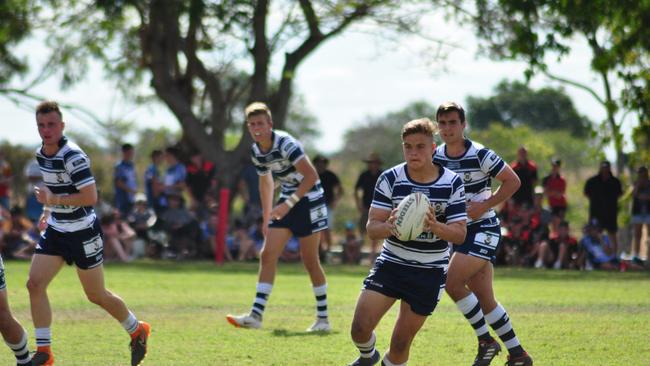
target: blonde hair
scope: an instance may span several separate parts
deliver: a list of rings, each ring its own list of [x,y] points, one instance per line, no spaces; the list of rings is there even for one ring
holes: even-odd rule
[[[245,116],[248,121],[249,116],[250,117],[256,115],[263,114],[267,116],[268,116],[269,120],[272,120],[272,116],[271,112],[269,108],[265,103],[259,102],[254,102],[250,104],[245,108]]]
[[[420,118],[408,122],[403,126],[401,135],[403,140],[407,136],[419,133],[424,134],[433,138],[434,135],[438,133],[438,129],[437,125],[428,118]]]

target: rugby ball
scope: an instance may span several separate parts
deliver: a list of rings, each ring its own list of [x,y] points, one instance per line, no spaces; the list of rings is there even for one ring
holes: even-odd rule
[[[430,205],[427,196],[419,192],[408,194],[398,205],[397,208],[395,224],[398,240],[405,241],[413,240],[421,234],[423,230],[425,216],[429,209]]]

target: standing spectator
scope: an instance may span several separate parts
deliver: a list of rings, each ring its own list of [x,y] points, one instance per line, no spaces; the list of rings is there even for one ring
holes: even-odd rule
[[[530,207],[533,205],[533,194],[538,178],[536,165],[534,161],[528,159],[527,150],[524,146],[520,146],[517,152],[517,160],[510,165],[519,178],[521,182],[519,189],[514,193],[512,197],[517,204],[524,204]]]
[[[36,187],[42,184],[42,175],[40,171],[40,168],[36,159],[33,159],[25,165],[24,173],[27,179],[27,183],[25,207],[25,212],[28,219],[35,223],[38,221],[43,211],[43,205],[38,201],[34,192]]]
[[[321,238],[321,251],[329,251],[332,243],[331,231],[334,223],[334,210],[339,200],[343,195],[344,191],[340,181],[337,175],[328,169],[329,159],[321,155],[317,155],[314,159],[313,162],[320,179],[324,192],[325,201],[328,211],[328,228],[322,231]]]
[[[119,212],[121,217],[126,218],[130,213],[132,211],[135,200],[135,194],[137,191],[137,175],[134,162],[133,163],[134,153],[134,146],[128,143],[126,143],[121,146],[122,159],[114,168],[115,207]]]
[[[160,172],[159,168],[162,162],[163,154],[161,150],[153,150],[150,155],[151,163],[147,168],[144,174],[144,186],[146,198],[149,207],[153,208],[155,212],[159,214],[162,206],[162,194],[164,189],[164,185],[161,180]]]
[[[0,151],[0,203],[7,211],[10,207],[10,188],[13,176],[12,168],[9,164],[9,162],[5,160],[5,155],[3,151]]]
[[[648,176],[648,171],[647,167],[643,166],[637,169],[637,179],[634,184],[633,192],[632,217],[631,221],[634,227],[634,236],[632,250],[633,259],[632,260],[635,264],[642,265],[644,264],[641,258],[640,251],[640,246],[643,227],[645,224],[647,235],[650,235],[650,182]],[[650,256],[650,248],[646,247],[646,261]]]
[[[244,202],[244,224],[247,226],[253,226],[262,216],[262,212],[260,195],[258,187],[259,187],[259,178],[255,166],[249,161],[247,161],[245,166],[241,172],[238,184],[238,190]]]
[[[588,179],[584,187],[584,194],[589,200],[589,221],[596,219],[602,229],[607,230],[614,249],[614,253],[617,253],[618,248],[617,235],[617,223],[618,201],[623,192],[620,181],[612,175],[610,161],[602,161],[600,165],[600,169],[598,174]]]
[[[559,159],[553,159],[551,163],[552,167],[551,173],[542,179],[542,185],[550,207],[553,214],[564,218],[567,209],[566,188],[566,179],[560,174],[561,160]]]
[[[206,193],[211,190],[214,191],[217,185],[216,177],[216,169],[213,163],[204,159],[200,152],[194,152],[190,158],[190,162],[186,168],[186,183],[190,193],[191,203],[191,208],[198,216],[201,220],[207,213],[207,209],[205,205],[206,200],[205,199]]]
[[[185,181],[186,179],[186,166],[180,162],[180,151],[175,147],[169,146],[165,151],[165,158],[167,166],[166,172],[164,178],[164,192],[165,196],[178,193],[179,195],[186,187]],[[165,198],[165,206],[167,206],[166,200]]]
[[[356,205],[360,215],[359,223],[359,227],[361,235],[366,235],[366,226],[368,219],[368,212],[373,199],[373,196],[376,183],[379,177],[382,172],[381,167],[382,161],[377,153],[374,152],[369,154],[368,158],[363,161],[367,164],[367,169],[360,174],[356,183],[354,193]],[[379,240],[371,239],[371,262],[378,252]]]

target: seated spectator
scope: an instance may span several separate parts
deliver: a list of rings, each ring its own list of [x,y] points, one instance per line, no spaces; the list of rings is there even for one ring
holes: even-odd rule
[[[169,258],[183,259],[184,258],[194,258],[197,254],[198,244],[201,240],[201,230],[198,221],[184,205],[183,199],[180,192],[171,190],[167,194],[168,207],[159,218],[162,220],[162,226],[169,237],[169,246],[163,256]]]
[[[256,247],[255,241],[250,237],[247,229],[242,221],[238,219],[239,220],[235,220],[234,227],[232,235],[233,239],[233,244],[231,250],[232,257],[237,259],[239,261],[253,260],[258,258],[259,253]]]
[[[295,262],[300,261],[301,257],[300,250],[300,246],[299,242],[295,236],[292,236],[287,243],[279,259],[284,262]]]
[[[363,242],[357,235],[355,231],[355,225],[351,221],[347,221],[345,227],[345,237],[343,241],[341,241],[341,245],[343,249],[342,260],[343,264],[359,264],[361,259],[361,249]]]
[[[100,222],[103,233],[104,247],[104,258],[108,261],[115,260],[123,262],[129,262],[132,260],[133,242],[136,236],[135,232],[126,222],[122,220],[118,210],[113,210],[113,212],[108,214],[103,214],[100,219]]]
[[[2,257],[9,259],[14,258],[29,259],[33,253],[40,236],[38,230],[35,226],[24,214],[22,208],[17,206],[8,211],[5,210],[4,219],[2,223],[4,236],[0,240],[0,246]]]
[[[137,239],[134,243],[134,256],[137,257],[145,254],[145,252],[150,252],[148,247],[155,244],[150,241],[150,232],[158,219],[153,209],[148,207],[147,197],[142,192],[135,195],[135,203],[134,208],[127,218],[128,223],[133,230],[135,231]]]
[[[549,239],[541,242],[538,252],[538,256],[535,264],[535,268],[549,267],[551,266],[555,269],[567,268],[570,269],[579,269],[579,265],[578,261],[579,251],[578,243],[576,239],[570,235],[569,223],[563,220],[559,225],[557,232],[552,233]]]
[[[502,243],[504,245],[499,246],[497,254],[497,264],[514,265],[523,265],[530,261],[529,254],[531,250],[530,236],[531,236],[530,232],[526,224],[520,216],[514,216],[506,229],[506,232],[503,236]]]
[[[616,254],[614,246],[611,243],[608,236],[602,233],[602,230],[597,221],[593,220],[584,228],[584,236],[580,243],[581,247],[585,252],[585,268],[590,269],[590,268],[606,270],[618,270],[620,264]]]

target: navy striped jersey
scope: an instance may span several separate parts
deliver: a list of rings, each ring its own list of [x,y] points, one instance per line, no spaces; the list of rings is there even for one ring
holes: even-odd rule
[[[462,181],[457,174],[439,165],[439,176],[435,181],[427,183],[419,183],[414,181],[409,177],[406,163],[402,163],[383,172],[377,182],[371,207],[390,211],[398,206],[402,199],[412,193],[421,192],[429,198],[430,204],[435,207],[437,221],[443,223],[451,223],[466,220],[465,194]],[[393,236],[385,238],[379,258],[385,260],[409,266],[431,268],[447,268],[449,257],[449,243],[439,238],[430,232],[424,232],[414,240],[408,241],[402,241]]]
[[[295,165],[298,161],[306,157],[302,145],[293,137],[284,131],[278,130],[273,130],[272,135],[273,144],[270,150],[266,152],[261,151],[257,143],[253,143],[251,149],[251,157],[254,164],[259,175],[264,175],[272,173],[274,178],[278,179],[281,183],[281,189],[280,198],[286,198],[295,192],[303,179],[303,175],[296,170]],[[311,202],[323,196],[323,191],[319,179],[306,195]]]
[[[481,202],[490,198],[492,194],[491,185],[491,179],[497,176],[505,167],[505,162],[493,151],[476,142],[465,139],[466,152],[461,156],[457,157],[450,157],[447,155],[446,144],[438,146],[434,154],[433,161],[442,165],[455,172],[463,179],[467,201]],[[496,217],[495,209],[489,208],[484,215],[475,220],[469,219],[468,224],[485,219]]]
[[[59,143],[60,148],[57,153],[52,156],[46,156],[40,147],[36,152],[36,156],[43,178],[43,182],[52,193],[59,195],[66,195],[78,193],[81,188],[96,183],[90,169],[90,161],[88,157],[79,146],[69,141],[64,137]],[[86,206],[52,205],[50,208],[51,214],[48,220],[48,225],[59,232],[74,232],[92,227],[94,221],[96,217],[92,206]]]

